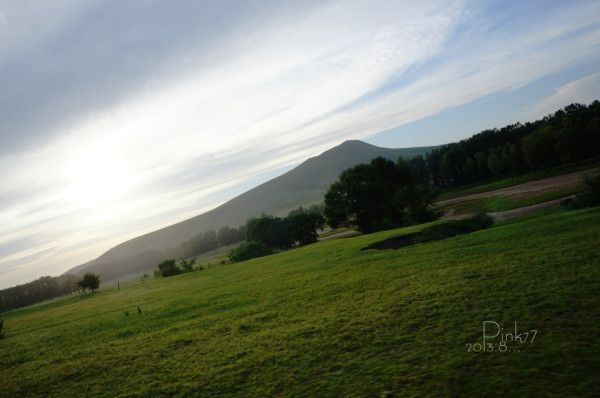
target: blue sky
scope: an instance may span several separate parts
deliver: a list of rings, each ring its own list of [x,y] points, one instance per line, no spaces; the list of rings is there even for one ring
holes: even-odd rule
[[[600,96],[600,1],[426,1],[212,1],[0,1],[0,252],[0,288],[45,275],[55,275],[96,257],[119,242],[196,215],[348,139],[362,139],[379,146],[404,147],[440,144],[464,138],[483,129],[537,118],[571,102],[588,102]]]

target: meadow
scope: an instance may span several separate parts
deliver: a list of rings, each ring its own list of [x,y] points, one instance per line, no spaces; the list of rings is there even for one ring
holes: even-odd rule
[[[375,397],[389,389],[397,396],[499,396],[593,396],[598,390],[600,355],[600,207],[578,211],[552,210],[500,223],[486,230],[395,250],[360,250],[371,243],[422,229],[422,225],[348,238],[325,241],[242,263],[215,266],[197,272],[69,298],[4,314],[6,337],[0,341],[0,396],[193,396],[340,396]],[[537,329],[535,341],[511,345],[511,351],[475,352],[472,345],[482,340],[482,321],[494,321],[510,329],[516,320],[521,330]]]

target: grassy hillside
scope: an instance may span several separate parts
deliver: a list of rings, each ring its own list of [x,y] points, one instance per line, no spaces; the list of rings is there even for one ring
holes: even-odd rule
[[[217,230],[223,226],[236,227],[246,223],[247,219],[261,214],[284,215],[296,208],[322,202],[329,185],[336,180],[341,172],[347,168],[360,163],[365,163],[378,156],[394,160],[401,156],[408,159],[418,155],[423,155],[435,147],[395,148],[382,148],[352,139],[343,143],[319,155],[309,159],[288,172],[264,183],[234,198],[213,210],[184,221],[122,243],[103,254],[95,260],[74,268],[69,271],[81,274],[91,271],[98,273],[105,280],[113,279],[136,272],[140,273],[150,264],[155,264],[163,258],[159,252],[174,247],[206,230]]]
[[[322,242],[263,258],[134,286],[56,302],[3,315],[8,336],[0,342],[1,396],[69,396],[94,394],[108,396],[331,396],[376,396],[390,388],[398,396],[521,396],[592,396],[596,393],[600,358],[600,208],[569,212],[559,210],[508,222],[472,234],[397,250],[359,250],[372,242],[423,228],[413,227],[352,238]],[[515,320],[522,329],[538,329],[534,343],[512,344],[519,352],[467,352],[468,345],[482,340],[482,321],[496,321],[509,329]],[[136,313],[137,304],[144,313]]]

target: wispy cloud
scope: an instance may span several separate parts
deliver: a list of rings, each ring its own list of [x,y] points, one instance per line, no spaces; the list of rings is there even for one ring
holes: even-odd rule
[[[530,109],[527,113],[533,118],[537,118],[546,115],[572,103],[582,103],[586,104],[600,98],[600,71],[568,83],[557,88],[551,96],[545,99]]]
[[[494,93],[519,87],[595,56],[600,42],[599,5],[589,2],[545,12],[545,16],[526,15],[511,19],[510,29],[494,28],[488,10],[472,4],[452,2],[378,2],[343,1],[246,10],[247,14],[214,6],[223,17],[203,32],[189,15],[179,22],[194,25],[184,28],[166,23],[178,33],[156,50],[138,51],[128,65],[114,65],[116,78],[109,69],[89,74],[99,81],[76,86],[59,102],[70,106],[52,107],[52,96],[32,102],[40,106],[19,111],[10,126],[22,126],[35,146],[16,144],[0,158],[0,273],[0,285],[22,282],[42,274],[56,273],[93,258],[120,241],[184,219],[212,207],[239,192],[256,177],[299,162],[349,138],[362,138]],[[77,61],[86,54],[66,51],[78,38],[67,27],[78,26],[99,12],[99,7],[63,7],[41,36],[55,32],[59,41],[41,40],[46,54],[51,43]],[[78,44],[78,48],[104,34],[111,38],[100,53],[127,62],[122,49],[132,49],[146,30],[124,27],[112,31],[107,27],[118,12],[106,11],[108,18]],[[38,37],[15,26],[20,21],[15,10],[3,13],[0,30],[13,32],[13,38],[5,38],[0,64],[18,64],[20,48],[33,48]],[[145,21],[164,10],[138,9]],[[85,65],[67,65],[81,76],[90,69]],[[101,93],[99,100],[85,100],[85,91]],[[34,75],[26,75],[27,87],[35,93]],[[24,19],[39,18],[40,10],[30,9]],[[135,15],[136,7],[126,5],[120,14]],[[46,79],[56,76],[70,80],[54,68]],[[141,23],[152,37],[155,24]],[[37,123],[20,123],[30,113]],[[51,67],[60,69],[61,59],[55,59]],[[2,80],[2,85],[14,89],[14,84]],[[21,102],[30,97],[21,92]]]

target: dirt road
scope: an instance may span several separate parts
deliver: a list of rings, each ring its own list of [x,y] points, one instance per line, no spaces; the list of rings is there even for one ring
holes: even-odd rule
[[[468,195],[437,202],[438,207],[456,203],[490,197],[500,196],[509,198],[513,200],[521,199],[536,196],[540,196],[548,192],[563,190],[573,189],[577,187],[581,184],[584,175],[589,174],[591,175],[600,172],[600,168],[596,168],[545,178],[491,191]]]

